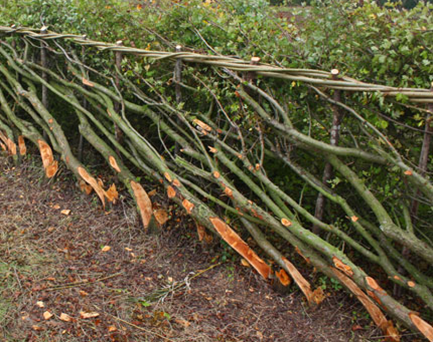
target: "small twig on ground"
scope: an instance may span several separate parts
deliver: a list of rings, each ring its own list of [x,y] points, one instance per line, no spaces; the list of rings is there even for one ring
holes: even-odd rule
[[[174,342],[174,340],[170,339],[159,334],[146,329],[138,326],[134,324],[124,320],[120,318],[115,316],[108,313],[105,313],[108,315],[121,322],[137,329],[145,332],[152,335],[163,339],[167,341],[172,341]]]
[[[44,291],[54,291],[58,290],[67,289],[82,285],[86,285],[93,284],[99,282],[116,277],[123,274],[123,272],[121,272],[101,278],[97,279],[94,281],[83,281],[71,283],[63,285],[54,286],[49,288],[44,289]]]
[[[223,263],[218,263],[213,265],[212,265],[205,269],[198,272],[191,277],[190,278],[186,277],[184,281],[180,282],[176,285],[165,288],[158,289],[148,296],[146,298],[150,300],[158,300],[162,298],[164,298],[171,292],[173,292],[182,288],[188,285],[190,281],[200,276],[214,268],[222,264]]]

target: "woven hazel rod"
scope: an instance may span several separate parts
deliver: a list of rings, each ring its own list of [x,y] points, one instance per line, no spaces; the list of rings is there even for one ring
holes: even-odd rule
[[[107,51],[121,52],[125,54],[131,54],[159,60],[164,59],[181,59],[185,62],[204,64],[227,68],[235,71],[250,72],[254,72],[265,77],[274,78],[280,78],[295,81],[299,81],[320,86],[348,91],[379,92],[383,93],[387,96],[395,96],[400,93],[408,96],[409,100],[419,103],[433,103],[433,94],[429,89],[415,88],[399,88],[361,82],[349,77],[341,77],[338,81],[332,80],[332,76],[330,72],[320,70],[308,69],[297,69],[283,68],[267,64],[254,65],[247,61],[226,56],[217,56],[194,53],[195,52],[176,52],[154,51],[121,46],[115,44],[89,40],[81,35],[67,34],[60,34],[49,30],[42,34],[40,29],[36,29],[24,27],[13,27],[0,26],[0,32],[8,34],[18,34],[41,40],[66,39],[83,46],[94,47],[102,51]]]

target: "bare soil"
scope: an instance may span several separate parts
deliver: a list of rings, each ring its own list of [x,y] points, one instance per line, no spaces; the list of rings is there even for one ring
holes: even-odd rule
[[[19,167],[13,167],[4,157],[0,157],[0,341],[277,341],[317,342],[322,341],[380,341],[379,332],[372,327],[361,306],[342,291],[333,292],[318,308],[309,308],[301,294],[294,285],[290,293],[283,295],[276,292],[250,268],[241,265],[240,260],[218,242],[210,246],[202,245],[197,238],[194,225],[157,194],[152,198],[172,214],[159,235],[146,234],[141,227],[134,208],[127,197],[121,197],[119,203],[108,211],[103,211],[95,197],[80,193],[69,173],[64,169],[55,180],[46,181],[40,167],[27,160]]]

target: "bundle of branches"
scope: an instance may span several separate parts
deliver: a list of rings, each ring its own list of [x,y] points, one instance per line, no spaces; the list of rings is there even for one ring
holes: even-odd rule
[[[17,143],[21,154],[25,154],[24,138],[39,147],[48,177],[54,177],[58,167],[52,148],[88,191],[94,190],[103,204],[115,200],[117,193],[115,187],[105,190],[77,156],[82,152],[70,146],[76,135],[75,129],[106,161],[135,200],[145,228],[152,224],[153,214],[150,199],[136,177],[144,175],[161,183],[170,199],[182,206],[195,221],[202,236],[209,230],[224,240],[250,263],[264,279],[270,279],[274,272],[283,283],[289,274],[311,303],[320,304],[324,295],[320,287],[315,290],[287,257],[291,247],[313,268],[338,281],[358,298],[390,340],[399,341],[399,332],[383,312],[433,341],[433,327],[424,320],[433,308],[433,277],[430,267],[433,261],[433,245],[430,231],[423,226],[433,201],[433,185],[427,177],[427,159],[431,137],[430,116],[426,119],[425,135],[408,128],[403,137],[412,148],[418,141],[423,143],[420,154],[392,144],[400,130],[380,130],[355,108],[366,109],[368,94],[354,95],[343,103],[338,83],[338,71],[334,70],[330,79],[317,88],[314,83],[300,85],[306,78],[292,73],[290,81],[256,78],[260,68],[239,70],[228,63],[195,64],[199,58],[183,61],[176,55],[176,64],[158,55],[121,57],[122,48],[116,52],[114,64],[97,53],[89,57],[85,49],[74,50],[75,45],[49,37],[41,42],[30,35],[1,44],[0,123],[2,146],[17,160]],[[416,301],[407,303],[398,300],[398,292],[407,291]],[[354,90],[394,93],[385,87],[362,87]],[[430,99],[430,92],[417,89],[418,99]],[[247,234],[254,240],[256,251],[241,236]],[[273,271],[262,254],[282,269]],[[417,108],[422,113],[431,113],[431,109]],[[304,114],[304,103],[312,110]],[[373,103],[368,111],[379,110]],[[392,283],[398,286],[392,295]],[[413,304],[424,313],[415,312]],[[413,161],[419,157],[419,167]]]

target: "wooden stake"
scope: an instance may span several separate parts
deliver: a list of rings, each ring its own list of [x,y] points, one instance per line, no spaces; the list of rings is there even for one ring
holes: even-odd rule
[[[337,105],[333,105],[333,118],[332,125],[330,133],[330,144],[333,146],[337,146],[339,142],[340,132],[340,127],[343,116],[340,109]],[[320,220],[324,219],[323,218],[325,203],[325,197],[320,193],[317,198],[315,210],[315,217]],[[328,181],[333,177],[333,169],[331,163],[326,163],[322,179],[323,184],[327,185]],[[331,76],[332,80],[338,80],[339,73],[339,69],[331,69]],[[341,90],[335,90],[333,98],[334,101],[341,102]],[[312,231],[318,236],[320,232],[320,228],[316,225],[314,225]]]

